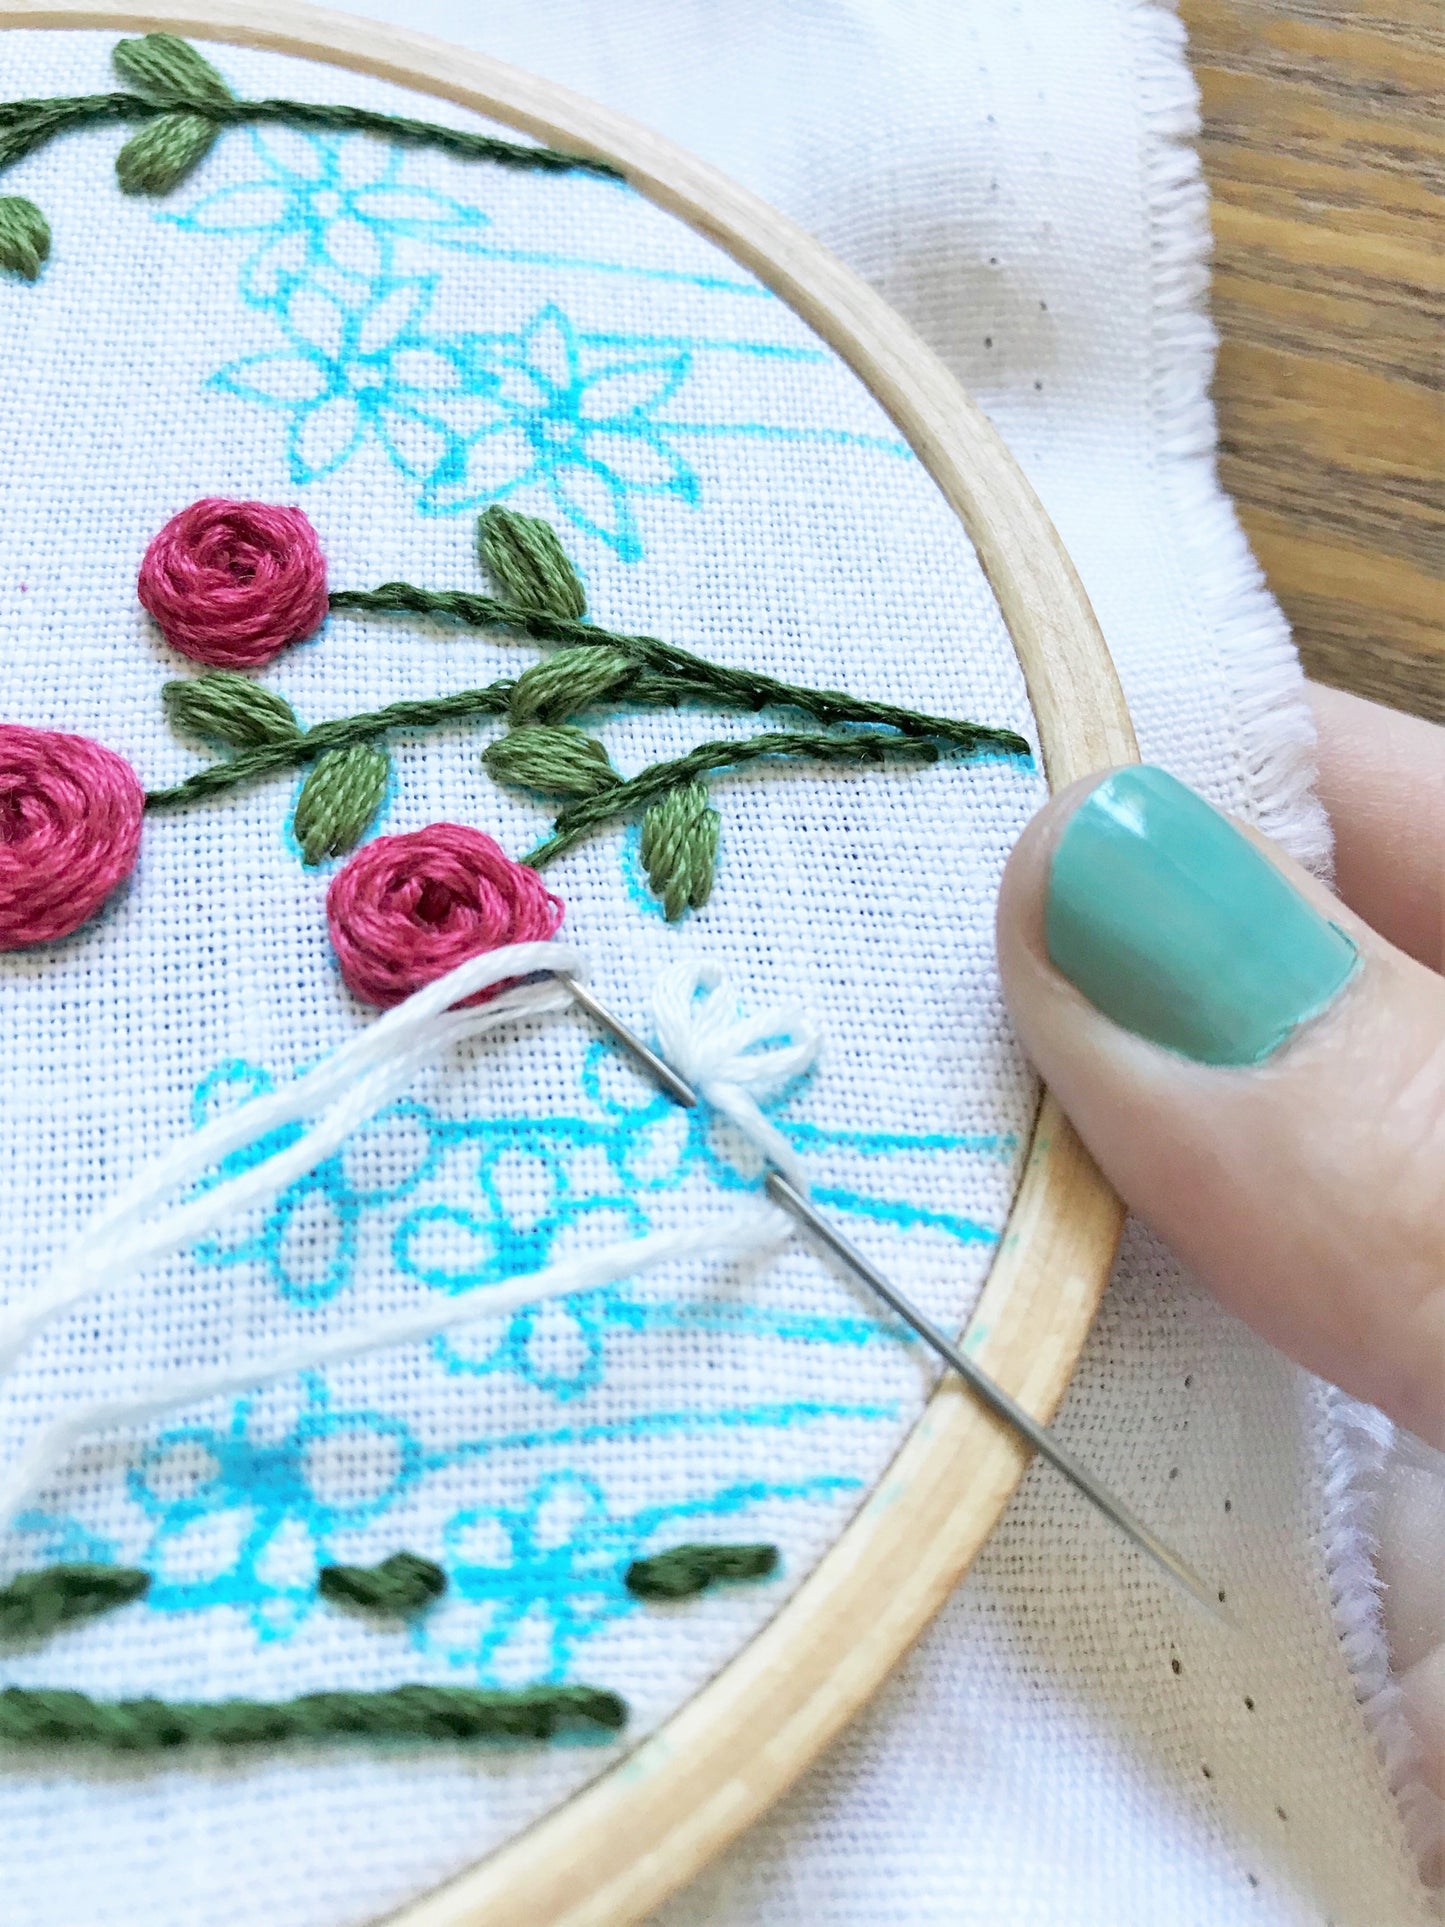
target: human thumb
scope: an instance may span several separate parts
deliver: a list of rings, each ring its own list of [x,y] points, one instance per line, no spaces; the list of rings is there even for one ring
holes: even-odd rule
[[[1104,1172],[1129,1206],[1239,1315],[1276,1346],[1438,1445],[1445,1445],[1445,980],[1394,948],[1272,844],[1231,822],[1162,770],[1144,765],[1084,779],[1058,794],[1028,827],[1007,864],[997,916],[1004,997],[1026,1048]]]

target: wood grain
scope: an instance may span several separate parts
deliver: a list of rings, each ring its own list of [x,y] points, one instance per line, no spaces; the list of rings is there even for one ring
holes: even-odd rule
[[[1437,0],[1181,0],[1204,109],[1203,159],[1211,187],[1216,248],[1212,305],[1223,338],[1215,390],[1220,419],[1221,472],[1313,676],[1395,706],[1445,720],[1445,404],[1441,384],[1445,313],[1445,10]]]
[[[762,1634],[628,1758],[478,1867],[395,1918],[406,1927],[623,1927],[640,1920],[773,1803],[867,1700],[942,1603],[996,1523],[1028,1461],[1021,1442],[952,1381],[936,1390],[901,1451],[838,1541]],[[0,0],[0,25],[164,30],[331,62],[459,103],[560,147],[607,157],[646,195],[710,237],[787,301],[861,377],[908,440],[967,529],[991,582],[1023,669],[1050,784],[1137,756],[1132,725],[1099,626],[1061,541],[997,432],[937,359],[879,296],[800,228],[682,149],[550,82],[443,42],[286,0],[201,0],[154,11],[40,0]],[[976,1360],[1038,1417],[1050,1418],[1064,1392],[1109,1273],[1123,1211],[1050,1096],[1042,1100],[1023,1175],[970,1335]]]

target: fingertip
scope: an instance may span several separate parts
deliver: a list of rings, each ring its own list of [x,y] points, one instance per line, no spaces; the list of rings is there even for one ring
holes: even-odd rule
[[[1082,780],[1052,799],[1026,829],[1004,873],[997,914],[1003,994],[1024,1046],[1117,1191],[1241,1315],[1290,1354],[1432,1438],[1442,1433],[1438,1364],[1445,1321],[1438,1146],[1445,1141],[1445,985],[1370,930],[1265,840],[1233,824],[1163,771],[1132,765]]]

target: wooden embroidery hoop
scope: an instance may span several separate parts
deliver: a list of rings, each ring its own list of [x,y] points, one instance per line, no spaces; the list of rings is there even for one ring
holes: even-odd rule
[[[951,1591],[994,1526],[1028,1462],[1016,1439],[952,1381],[944,1381],[860,1512],[786,1606],[709,1684],[623,1761],[477,1866],[392,1917],[392,1927],[624,1927],[646,1916],[773,1803],[870,1697]],[[853,369],[895,422],[967,529],[995,594],[1024,672],[1051,788],[1138,755],[1126,704],[1095,616],[1056,530],[994,428],[933,354],[871,288],[796,225],[689,153],[628,119],[525,71],[430,37],[285,0],[200,0],[165,10],[0,0],[0,27],[154,30],[288,54],[366,74],[454,102],[557,147],[606,157],[644,194],[714,242],[781,296]],[[1048,1419],[1061,1400],[1109,1272],[1123,1211],[1047,1092],[1043,1095],[1018,1193],[971,1325],[986,1333],[973,1355],[1033,1413]]]

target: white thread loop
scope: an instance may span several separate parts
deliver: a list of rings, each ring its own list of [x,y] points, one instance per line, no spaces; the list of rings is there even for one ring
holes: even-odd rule
[[[149,1262],[203,1238],[240,1210],[267,1202],[334,1151],[448,1045],[515,1020],[568,1008],[573,998],[559,974],[585,981],[586,960],[568,945],[540,941],[508,947],[468,961],[402,1003],[287,1087],[238,1106],[171,1148],[96,1214],[39,1291],[0,1317],[0,1375],[45,1325],[102,1287],[127,1283]],[[471,1321],[628,1277],[674,1259],[695,1256],[735,1259],[778,1246],[791,1234],[791,1220],[768,1204],[756,1203],[706,1224],[625,1240],[439,1303],[432,1300],[347,1331],[298,1338],[269,1355],[168,1378],[130,1395],[83,1403],[43,1427],[0,1478],[0,1531],[83,1436],[378,1350],[414,1342]],[[716,964],[684,961],[663,973],[654,1002],[663,1051],[679,1071],[800,1189],[807,1183],[793,1149],[758,1107],[811,1066],[819,1046],[818,1030],[800,1004],[747,1016]],[[263,1160],[156,1215],[172,1191],[214,1169],[227,1156],[305,1118],[316,1119],[296,1140]],[[454,1006],[481,988],[545,971],[541,981],[516,982],[483,1004],[464,1010]]]
[[[350,1330],[301,1339],[268,1355],[185,1375],[173,1375],[130,1396],[89,1401],[45,1425],[0,1476],[0,1532],[7,1527],[32,1494],[86,1435],[116,1426],[142,1424],[162,1414],[302,1372],[425,1339],[478,1319],[500,1315],[539,1301],[616,1282],[677,1259],[699,1256],[735,1261],[780,1245],[791,1234],[791,1222],[772,1206],[752,1204],[705,1224],[625,1240],[438,1302],[434,1299]]]
[[[25,1347],[54,1319],[101,1288],[124,1282],[145,1265],[204,1237],[236,1212],[270,1199],[337,1149],[363,1122],[409,1085],[419,1070],[456,1040],[485,1033],[518,1018],[563,1010],[571,1004],[570,992],[551,975],[537,983],[519,983],[469,1010],[452,1009],[459,1000],[491,985],[542,971],[585,978],[588,966],[579,951],[554,941],[512,945],[469,960],[395,1007],[291,1084],[219,1117],[166,1152],[93,1217],[38,1291],[0,1314],[0,1378],[7,1374]],[[155,1218],[154,1211],[177,1186],[200,1177],[229,1154],[307,1116],[319,1119],[300,1138],[261,1162]]]
[[[662,1054],[714,1108],[723,1113],[792,1184],[806,1193],[808,1180],[800,1159],[783,1134],[763,1115],[760,1103],[779,1094],[814,1064],[821,1042],[818,1026],[802,1004],[795,1001],[748,1017],[720,966],[708,959],[684,959],[664,970],[654,990],[655,1025]]]
[[[129,1282],[145,1264],[208,1235],[238,1211],[267,1201],[334,1151],[448,1045],[522,1017],[564,1010],[573,999],[558,973],[585,981],[586,960],[568,945],[540,942],[507,947],[467,962],[408,999],[288,1086],[238,1106],[171,1148],[96,1214],[39,1291],[0,1317],[0,1374],[45,1325],[102,1287]],[[622,1241],[439,1303],[431,1300],[346,1331],[297,1338],[271,1354],[164,1379],[127,1396],[85,1402],[44,1426],[0,1477],[0,1530],[82,1438],[95,1430],[134,1424],[254,1385],[430,1337],[455,1326],[638,1274],[671,1260],[695,1256],[734,1259],[776,1247],[791,1234],[790,1220],[761,1202],[705,1224]],[[664,1047],[683,1073],[780,1168],[802,1181],[792,1149],[757,1108],[813,1062],[819,1037],[800,1006],[746,1018],[716,965],[687,962],[666,972],[657,993],[658,1024]],[[225,1157],[307,1117],[315,1120],[294,1142],[239,1173],[155,1215],[173,1191],[214,1169]],[[549,973],[540,981],[515,983],[482,1005],[457,1010],[456,1003],[482,988],[539,972]]]

